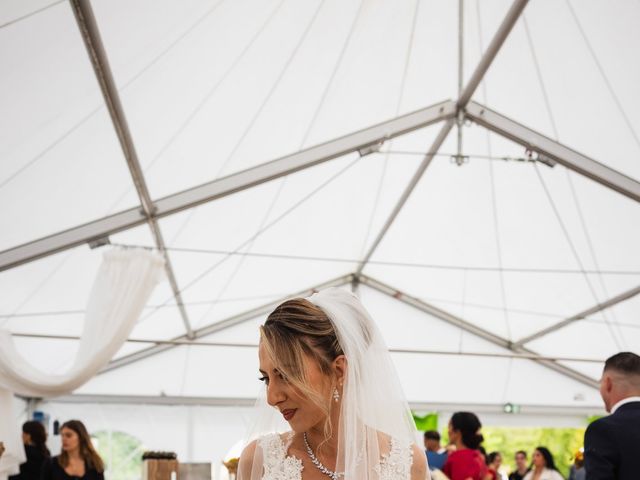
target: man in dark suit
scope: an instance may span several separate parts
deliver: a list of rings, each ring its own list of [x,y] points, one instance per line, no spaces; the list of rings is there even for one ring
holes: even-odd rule
[[[612,414],[590,424],[585,433],[585,450],[584,455],[587,480],[640,480],[640,356],[630,352],[621,352],[606,360],[600,384],[600,391],[607,411]]]

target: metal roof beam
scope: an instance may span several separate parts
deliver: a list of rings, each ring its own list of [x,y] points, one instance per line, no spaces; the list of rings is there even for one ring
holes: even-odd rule
[[[352,275],[348,274],[298,292],[288,296],[214,323],[195,330],[191,339],[184,335],[171,339],[172,343],[165,343],[155,345],[111,361],[98,374],[102,374],[125,366],[182,345],[184,341],[197,339],[228,329],[269,313],[285,300],[298,297],[307,297],[319,290],[331,287],[336,287],[344,285],[352,281]]]
[[[486,128],[566,167],[636,201],[640,201],[640,182],[606,166],[580,153],[490,109],[476,102],[470,102],[466,108],[466,117],[478,124]]]
[[[414,174],[409,184],[404,191],[384,225],[366,254],[360,262],[356,271],[356,278],[360,275],[373,254],[403,208],[424,173],[454,125],[454,120],[450,119],[446,121],[425,157]]]
[[[242,397],[210,397],[176,396],[169,395],[163,396],[91,394],[72,394],[38,401],[39,404],[44,403],[106,404],[141,405],[171,405],[194,406],[229,407],[245,407],[249,408],[255,406],[256,398]],[[451,412],[466,410],[483,413],[508,414],[504,413],[504,404],[460,403],[420,402],[410,402],[409,407],[415,411],[428,411]],[[602,406],[582,406],[526,405],[520,405],[520,415],[564,416],[573,415],[583,417],[604,412]]]
[[[401,116],[307,149],[256,166],[166,197],[158,199],[154,202],[153,218],[161,218],[232,194],[249,188],[314,166],[341,156],[371,147],[387,140],[454,117],[456,109],[455,101],[449,100]],[[145,213],[138,208],[133,208],[0,252],[0,271],[4,270],[138,226],[148,222]]]
[[[458,109],[464,109],[482,80],[515,24],[519,18],[527,4],[529,0],[515,0],[508,11],[489,44],[470,79],[461,94],[457,102]]]
[[[527,4],[529,0],[515,0],[506,15],[496,32],[490,44],[484,53],[469,81],[461,93],[456,103],[456,115],[464,109],[482,80],[510,32]],[[434,157],[438,152],[442,144],[450,132],[454,124],[454,119],[449,119],[442,128],[402,195],[369,249],[356,269],[356,276],[360,275],[399,214]]]
[[[541,360],[578,362],[602,364],[603,360],[594,358],[576,357],[542,356],[537,354],[533,354],[482,352],[447,350],[421,349],[393,348],[389,348],[389,353],[404,354],[435,355],[440,356],[455,356],[489,358]],[[213,341],[199,340],[200,339],[172,340],[129,338],[128,343],[167,345],[183,346],[206,347],[241,349],[258,349],[259,343],[246,343]],[[79,341],[82,337],[75,335],[61,335],[26,333],[12,333],[12,336],[18,338],[30,338],[54,340],[69,341]]]
[[[151,199],[143,172],[141,168],[125,114],[120,99],[118,92],[91,5],[89,0],[71,0],[71,5],[89,56],[123,152],[147,222],[152,232],[156,246],[165,258],[165,270],[188,337],[192,339],[193,333],[168,252],[166,251],[165,244],[161,230],[154,216],[155,207]]]
[[[640,286],[638,286],[614,297],[602,303],[596,305],[548,327],[523,338],[514,343],[514,346],[521,346],[555,331],[556,331],[570,324],[583,319],[593,314],[613,306],[640,294]]]
[[[366,275],[360,275],[360,282],[376,290],[454,326],[480,337],[500,347],[507,349],[516,353],[525,355],[533,361],[592,388],[599,389],[599,383],[594,379],[577,371],[556,362],[543,357],[531,350],[514,344],[506,339],[490,332],[464,319],[429,304],[420,299],[409,295]]]

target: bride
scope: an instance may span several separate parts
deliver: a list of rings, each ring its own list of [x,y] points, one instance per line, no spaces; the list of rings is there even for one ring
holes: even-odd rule
[[[257,405],[258,418],[248,444],[241,456],[238,473],[238,480],[426,480],[428,476],[425,453],[419,446],[419,437],[389,354],[379,331],[358,299],[345,290],[333,288],[315,294],[307,299],[295,299],[284,302],[271,313],[260,330],[259,356],[261,381],[265,383],[265,390]]]

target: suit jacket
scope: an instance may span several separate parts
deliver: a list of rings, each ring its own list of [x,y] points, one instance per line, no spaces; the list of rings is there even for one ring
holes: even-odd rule
[[[638,480],[640,476],[640,402],[632,402],[622,405],[612,414],[590,424],[585,433],[585,450],[584,455],[587,480]]]

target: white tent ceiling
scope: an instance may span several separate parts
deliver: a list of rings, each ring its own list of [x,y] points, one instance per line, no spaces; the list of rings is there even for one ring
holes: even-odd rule
[[[57,372],[72,362],[84,307],[102,253],[86,241],[107,236],[112,244],[165,247],[175,282],[159,286],[129,341],[106,370],[74,393],[107,402],[110,395],[151,400],[164,395],[177,403],[196,396],[233,404],[254,397],[256,326],[279,299],[333,282],[356,288],[385,333],[413,405],[518,403],[533,406],[599,408],[596,384],[604,358],[620,350],[640,351],[640,91],[638,2],[534,0],[522,11],[463,112],[461,166],[451,159],[458,151],[455,124],[429,164],[424,157],[456,116],[458,87],[458,4],[450,1],[319,0],[247,0],[22,2],[5,0],[0,7],[0,326],[13,332],[23,353],[39,367]],[[463,1],[463,85],[473,86],[473,72],[481,65],[512,5],[507,0]],[[207,344],[153,346],[153,340]],[[104,45],[93,66],[84,41],[97,51]],[[103,92],[122,107],[107,110]],[[380,142],[379,151],[362,150]],[[92,6],[96,28],[87,15]]]

